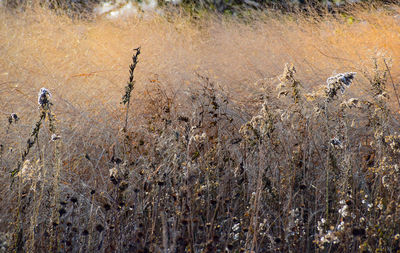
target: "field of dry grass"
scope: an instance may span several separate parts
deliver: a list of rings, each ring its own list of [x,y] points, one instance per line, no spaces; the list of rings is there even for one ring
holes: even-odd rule
[[[248,20],[212,16],[194,19],[182,14],[141,18],[75,20],[38,8],[16,14],[0,9],[0,110],[1,114],[0,149],[0,233],[0,250],[26,252],[230,252],[248,251],[261,252],[277,251],[288,252],[372,251],[379,250],[394,252],[400,249],[400,201],[400,146],[397,87],[400,81],[400,8],[396,6],[354,9],[351,14],[318,16],[295,14],[254,14]],[[132,56],[140,45],[139,63],[135,66],[132,96],[127,104],[120,103],[127,84]],[[43,86],[51,92],[51,98],[44,92],[38,106],[38,92]],[[62,138],[52,141],[52,135]]]

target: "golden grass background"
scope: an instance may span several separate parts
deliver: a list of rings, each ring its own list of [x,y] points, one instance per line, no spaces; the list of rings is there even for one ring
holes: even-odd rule
[[[400,55],[400,24],[399,9],[393,6],[390,10],[374,10],[362,9],[354,12],[353,16],[354,21],[347,17],[304,17],[300,15],[268,17],[261,15],[249,25],[239,21],[210,18],[194,23],[188,17],[176,15],[167,19],[160,17],[141,19],[132,18],[120,20],[97,19],[89,21],[70,19],[42,9],[38,9],[19,14],[2,13],[0,25],[0,51],[2,56],[0,62],[0,74],[2,109],[4,113],[20,110],[36,103],[36,94],[40,87],[48,87],[56,97],[62,98],[77,106],[91,107],[94,103],[114,107],[118,102],[127,78],[127,70],[133,48],[142,46],[141,62],[136,72],[136,87],[142,91],[156,76],[164,83],[176,89],[191,85],[195,79],[194,73],[205,74],[235,94],[251,90],[256,81],[263,78],[272,78],[279,74],[286,62],[294,63],[306,88],[321,84],[331,75],[343,71],[360,71],[368,69],[372,61],[370,59],[378,53],[384,53],[393,58],[392,74],[396,83],[400,77],[398,60]],[[140,92],[134,94],[140,97]]]

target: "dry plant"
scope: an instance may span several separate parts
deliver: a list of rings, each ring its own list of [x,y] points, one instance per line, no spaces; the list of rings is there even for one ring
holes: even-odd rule
[[[4,114],[0,137],[1,195],[0,228],[0,250],[22,252],[363,252],[381,251],[394,252],[400,250],[399,183],[400,143],[397,86],[399,74],[396,64],[399,25],[395,17],[399,7],[391,6],[381,10],[358,9],[350,16],[258,16],[247,22],[209,17],[204,20],[192,20],[185,16],[174,16],[174,20],[157,17],[149,19],[73,21],[66,17],[54,15],[43,9],[12,15],[4,11],[0,18],[0,51],[5,56],[1,61],[0,86],[1,110]],[[46,84],[38,94],[39,114],[37,118],[36,92],[42,83]],[[128,57],[132,44],[144,46]],[[124,91],[122,84],[129,64],[129,79]]]

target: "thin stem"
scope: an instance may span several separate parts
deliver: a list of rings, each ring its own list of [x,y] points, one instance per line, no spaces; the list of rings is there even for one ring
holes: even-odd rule
[[[399,110],[400,108],[400,100],[398,95],[397,90],[394,83],[390,70],[387,63],[385,59],[383,61],[387,70],[388,73],[391,80],[391,84],[392,84],[395,95],[399,106]]]
[[[126,108],[125,121],[124,127],[123,129],[125,133],[127,131],[128,121],[129,110],[130,104],[130,99],[127,103]]]

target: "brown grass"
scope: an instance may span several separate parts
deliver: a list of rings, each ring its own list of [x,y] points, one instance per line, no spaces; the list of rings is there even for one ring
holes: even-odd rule
[[[166,17],[131,18],[111,21],[103,19],[75,20],[38,8],[15,14],[0,10],[0,106],[2,126],[0,136],[1,193],[0,230],[14,244],[10,248],[33,251],[53,249],[91,251],[128,250],[126,243],[135,239],[139,248],[156,252],[169,249],[198,251],[233,248],[258,251],[269,250],[315,251],[320,232],[316,225],[323,217],[328,220],[324,232],[345,220],[349,230],[335,234],[344,244],[330,249],[346,249],[345,243],[351,243],[353,252],[362,244],[365,249],[396,249],[395,228],[377,239],[371,229],[365,232],[369,238],[361,240],[354,232],[358,223],[349,222],[335,212],[343,206],[339,200],[350,199],[354,201],[368,193],[371,201],[397,202],[398,189],[382,190],[381,177],[388,176],[390,182],[398,182],[396,175],[381,168],[393,168],[396,161],[400,160],[395,150],[382,143],[381,132],[393,143],[399,138],[394,134],[398,110],[391,82],[385,84],[391,99],[387,101],[371,92],[371,84],[367,77],[374,74],[373,59],[378,59],[383,72],[387,71],[381,60],[384,56],[391,68],[394,85],[400,82],[399,58],[400,32],[399,6],[380,8],[360,8],[347,15],[305,16],[298,14],[287,15],[254,13],[251,21],[209,15],[199,20],[176,14]],[[277,100],[273,85],[287,62],[295,64],[302,94],[320,89],[333,74],[351,71],[358,73],[354,82],[346,92],[345,98],[356,96],[365,101],[362,113],[345,112],[335,100],[326,115],[314,113],[315,107],[325,111],[321,98],[314,104],[305,101]],[[43,122],[38,145],[34,146],[28,158],[36,175],[27,183],[21,179],[9,187],[12,180],[9,175],[19,161],[38,116],[37,93],[42,86],[52,91],[52,112],[55,116],[56,132],[62,136],[60,145],[49,142],[48,122]],[[128,133],[124,135],[120,130],[124,124],[124,107],[120,104],[133,51],[139,45],[141,50],[135,78]],[[386,202],[388,220],[379,221],[379,209],[369,214],[361,204],[352,210],[359,217],[368,217],[384,228],[392,220],[398,221]],[[268,137],[257,139],[242,132],[247,121],[249,126],[261,118],[268,127]],[[342,151],[329,146],[330,139],[340,135],[349,143]],[[237,220],[246,231],[240,232],[240,240],[232,239],[231,228]],[[295,211],[301,209],[304,224],[293,226]],[[8,124],[7,119],[12,112],[21,118],[17,124]],[[259,113],[260,95],[270,103]],[[113,161],[118,155],[124,161],[122,166]],[[387,118],[386,102],[393,113]],[[108,172],[113,172],[114,182],[110,182]],[[372,110],[366,99],[378,109]],[[352,194],[346,194],[347,187],[351,187]],[[353,179],[348,173],[359,173]],[[289,229],[300,229],[293,235]],[[285,122],[283,115],[292,114]],[[65,234],[70,239],[60,240]],[[56,224],[52,229],[49,220]]]
[[[14,82],[27,94],[31,93],[24,89],[30,86],[35,92],[40,86],[57,87],[57,92],[70,99],[74,97],[82,101],[95,99],[102,102],[116,102],[109,99],[119,99],[119,91],[126,74],[126,67],[129,62],[131,50],[139,45],[143,45],[143,58],[137,74],[137,86],[144,87],[152,76],[158,75],[160,79],[179,88],[189,84],[193,81],[195,72],[205,73],[218,82],[227,87],[242,90],[261,78],[277,76],[286,62],[292,62],[297,66],[302,79],[312,86],[325,81],[326,77],[335,72],[351,69],[359,71],[368,66],[369,60],[378,51],[384,51],[394,59],[393,74],[397,81],[399,77],[397,64],[399,39],[399,20],[395,16],[397,9],[393,7],[393,11],[381,10],[377,11],[365,10],[356,11],[354,15],[355,22],[351,24],[341,17],[334,18],[330,17],[318,18],[295,16],[291,17],[285,16],[272,18],[263,17],[249,25],[230,20],[220,21],[210,18],[195,25],[188,18],[176,16],[170,18],[171,22],[159,17],[140,20],[133,18],[115,21],[105,20],[81,21],[72,21],[43,10],[30,11],[16,15],[5,13],[1,17],[1,43],[2,63],[1,82]],[[110,96],[102,96],[106,90]]]

